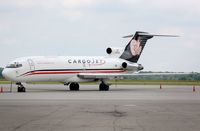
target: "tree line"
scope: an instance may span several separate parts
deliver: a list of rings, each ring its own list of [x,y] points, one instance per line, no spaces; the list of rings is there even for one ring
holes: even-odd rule
[[[0,79],[4,78],[3,77],[2,74],[3,68],[0,67]]]
[[[186,74],[186,72],[184,75],[184,72],[155,72],[147,71],[149,72],[139,72],[142,73],[146,73],[146,74],[150,73],[151,74],[152,72],[152,75],[136,76],[132,75],[134,76],[129,76],[125,77],[128,79],[135,80],[168,80],[183,81],[200,81],[200,73],[192,72]],[[153,73],[162,73],[160,74],[164,73],[166,75],[153,75]],[[166,73],[170,73],[168,74]],[[171,76],[170,74],[171,73]],[[176,74],[173,74],[174,73]]]

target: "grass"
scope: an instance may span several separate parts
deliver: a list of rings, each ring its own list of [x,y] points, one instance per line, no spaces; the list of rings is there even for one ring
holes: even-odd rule
[[[182,81],[166,80],[115,80],[117,81],[111,80],[113,81],[109,81],[108,83],[121,85],[161,85],[159,84],[166,85],[200,85],[200,81]],[[61,84],[63,83],[55,82],[39,82],[35,83],[30,83],[33,84]],[[88,82],[86,83],[82,83],[80,84],[87,85],[95,85],[99,83],[97,82]],[[0,80],[0,84],[9,84],[12,82],[4,80]]]

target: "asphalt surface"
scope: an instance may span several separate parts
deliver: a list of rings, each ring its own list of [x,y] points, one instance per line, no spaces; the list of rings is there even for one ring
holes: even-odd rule
[[[11,94],[9,85],[0,85],[3,89],[3,93],[0,93],[0,130],[4,131],[28,131],[32,130],[37,131],[64,131],[119,131],[168,131],[200,131],[200,87],[196,87],[196,91],[194,93],[192,86],[162,86],[162,90],[157,86],[152,86],[148,85],[142,86],[131,85],[127,86],[123,85],[111,86],[110,91],[98,91],[98,85],[81,85],[80,91],[69,91],[67,87],[62,85],[24,85],[28,88],[26,93],[17,93],[14,85]]]

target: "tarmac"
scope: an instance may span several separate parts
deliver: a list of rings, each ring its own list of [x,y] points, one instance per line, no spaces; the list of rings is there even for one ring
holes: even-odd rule
[[[26,85],[27,93],[20,93],[16,92],[16,86],[12,86],[12,92],[10,92],[10,85],[0,85],[4,89],[0,94],[0,130],[5,131],[55,131],[124,131],[190,131],[200,131],[200,88],[198,85],[195,89],[195,93],[193,90],[193,86],[169,86],[163,85],[161,90],[159,85],[112,85],[109,91],[98,91],[98,85],[80,85],[80,91],[69,91],[68,86],[58,85]]]

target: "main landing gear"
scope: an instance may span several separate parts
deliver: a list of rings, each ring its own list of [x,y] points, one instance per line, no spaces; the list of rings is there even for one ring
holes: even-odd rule
[[[69,88],[71,91],[78,91],[79,89],[79,84],[77,83],[70,83]]]
[[[17,87],[18,85],[17,91],[20,92],[26,92],[26,88],[20,83],[16,83]]]
[[[108,91],[109,89],[109,85],[102,81],[99,86],[99,91]]]
[[[70,83],[66,83],[63,85],[69,85],[69,89],[72,91],[79,91],[79,84],[74,82]],[[108,84],[103,81],[102,81],[99,86],[99,91],[108,91],[109,89],[109,84]]]

